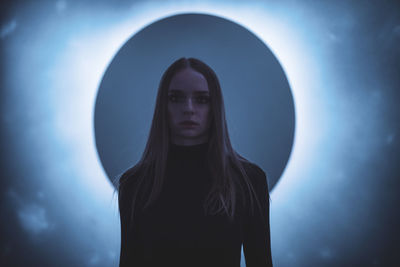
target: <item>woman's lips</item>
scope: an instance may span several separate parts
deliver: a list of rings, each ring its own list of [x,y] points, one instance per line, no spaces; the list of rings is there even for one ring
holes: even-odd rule
[[[198,124],[194,122],[183,122],[179,124],[186,128],[192,128],[197,126]]]
[[[184,125],[199,125],[195,122],[184,121],[186,122],[182,122],[179,124]]]

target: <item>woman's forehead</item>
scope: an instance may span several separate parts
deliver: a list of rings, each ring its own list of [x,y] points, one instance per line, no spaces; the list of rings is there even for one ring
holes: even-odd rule
[[[187,93],[193,93],[200,94],[203,92],[208,92],[209,90],[206,78],[200,73],[194,70],[187,68],[176,73],[172,78],[169,87],[169,91],[173,91],[182,93],[186,92]]]
[[[190,92],[193,94],[198,95],[207,95],[209,94],[209,90],[188,90],[172,89],[171,88],[168,90],[171,94],[172,93],[182,94]]]

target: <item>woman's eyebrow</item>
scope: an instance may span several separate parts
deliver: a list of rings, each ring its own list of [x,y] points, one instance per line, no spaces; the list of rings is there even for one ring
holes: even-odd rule
[[[184,91],[176,89],[172,89],[167,92],[172,93],[181,93]]]
[[[208,95],[209,93],[209,91],[195,91],[195,94],[201,94]]]

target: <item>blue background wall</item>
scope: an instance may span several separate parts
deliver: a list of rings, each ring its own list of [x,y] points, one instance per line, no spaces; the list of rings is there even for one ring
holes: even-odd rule
[[[271,193],[271,231],[273,259],[276,266],[400,266],[400,215],[397,207],[400,202],[399,166],[398,162],[400,125],[399,121],[400,7],[395,1],[125,1],[11,1],[1,3],[0,43],[1,58],[0,93],[1,155],[0,206],[1,210],[0,261],[2,266],[117,266],[119,253],[119,221],[116,197],[104,171],[96,149],[93,123],[96,94],[103,74],[117,51],[134,33],[156,20],[181,13],[196,12],[228,18],[248,28],[269,46],[282,65],[291,86],[295,104],[296,124],[293,150],[283,175]],[[237,148],[255,162],[262,162],[263,155],[255,141],[246,143],[247,150]],[[230,128],[240,144],[240,127],[232,117]]]

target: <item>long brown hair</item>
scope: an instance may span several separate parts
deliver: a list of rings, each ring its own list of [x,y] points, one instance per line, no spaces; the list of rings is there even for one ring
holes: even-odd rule
[[[198,59],[192,58],[180,58],[167,68],[162,77],[159,85],[154,113],[150,131],[144,151],[138,163],[124,172],[115,182],[120,198],[124,191],[124,186],[130,182],[134,183],[134,191],[129,196],[124,196],[125,199],[132,199],[131,209],[131,220],[133,220],[134,210],[138,196],[142,195],[145,199],[142,209],[146,208],[156,201],[162,189],[170,140],[169,123],[167,113],[168,88],[173,75],[182,69],[191,68],[200,73],[206,78],[210,92],[211,106],[211,121],[208,144],[207,157],[207,163],[213,178],[213,183],[204,203],[205,212],[211,214],[226,213],[231,221],[234,217],[237,199],[237,190],[247,191],[253,213],[254,197],[260,208],[256,194],[243,165],[247,160],[234,151],[230,140],[226,121],[224,103],[219,81],[214,71],[207,65]]]

